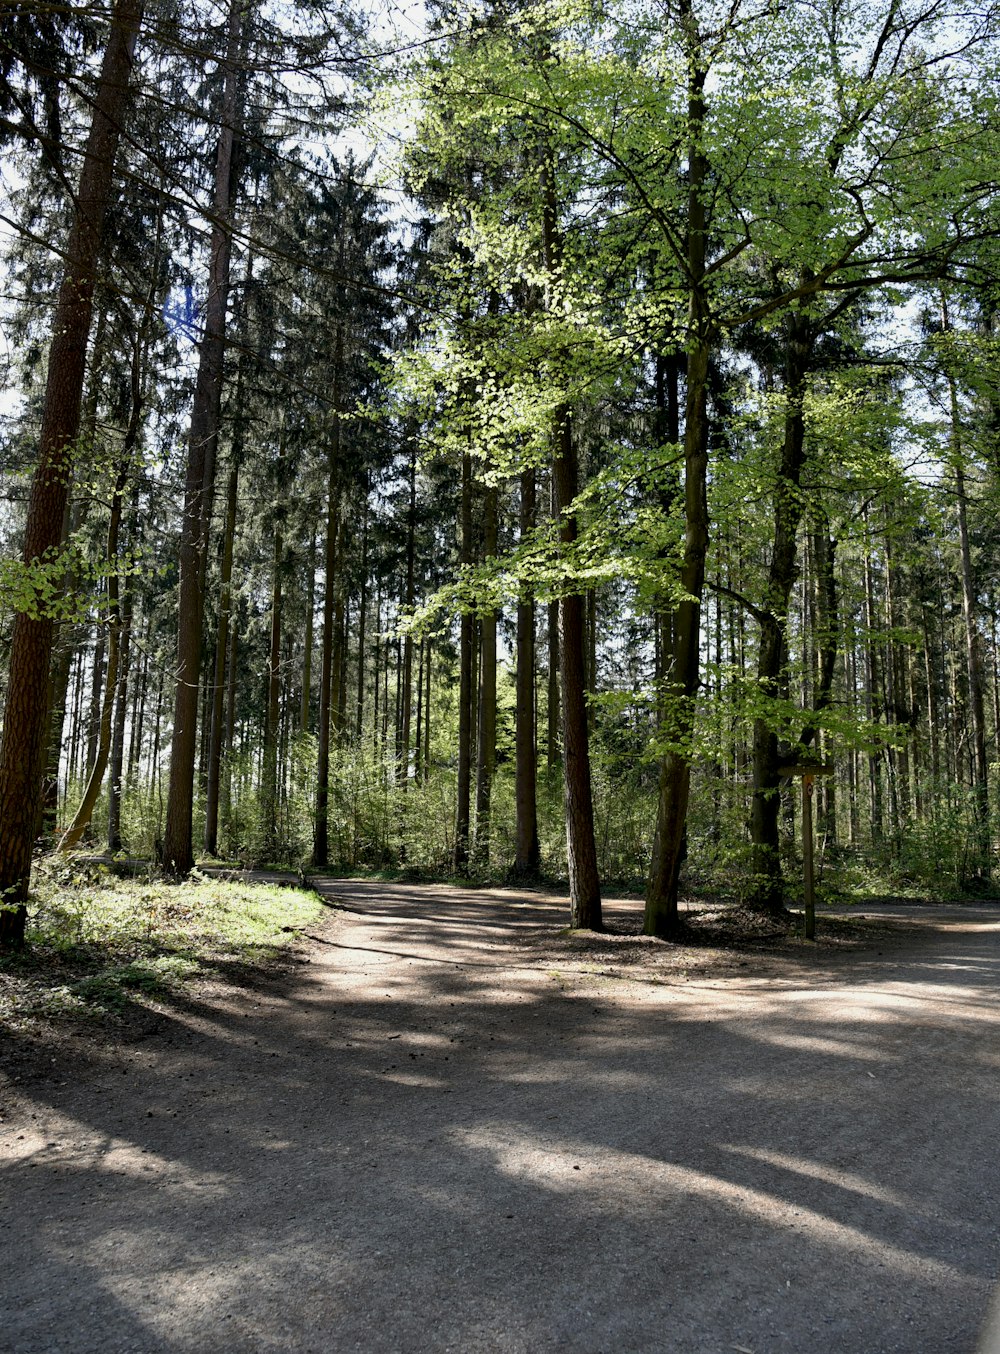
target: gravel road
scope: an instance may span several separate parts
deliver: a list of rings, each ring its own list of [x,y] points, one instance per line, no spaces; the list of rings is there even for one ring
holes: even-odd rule
[[[843,956],[803,948],[792,956],[656,966],[666,948],[638,938],[603,948],[558,935],[566,907],[553,896],[350,881],[324,884],[330,919],[302,939],[295,971],[248,989],[220,982],[157,1014],[125,1046],[69,1037],[51,1047],[7,1047],[0,1128],[0,1349],[18,1354],[174,1354],[223,1351],[507,1352],[605,1354],[973,1354],[999,1264],[1000,909],[914,910],[912,930]]]

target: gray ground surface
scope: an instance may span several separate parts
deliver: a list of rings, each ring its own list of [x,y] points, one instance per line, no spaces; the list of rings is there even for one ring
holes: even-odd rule
[[[1000,911],[925,909],[919,931],[844,955],[802,950],[784,957],[660,963],[665,948],[636,937],[593,946],[555,935],[564,905],[551,897],[353,882],[323,886],[340,909],[304,943],[296,973],[248,990],[219,985],[151,1018],[145,1036],[123,1047],[69,1038],[39,1074],[36,1048],[7,1048],[0,1145],[0,1349],[159,1354],[177,1351],[641,1351],[854,1354],[972,1352],[998,1268]]]

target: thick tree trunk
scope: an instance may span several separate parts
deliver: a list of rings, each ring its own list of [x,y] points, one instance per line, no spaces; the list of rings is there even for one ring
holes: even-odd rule
[[[122,0],[114,6],[76,202],[75,217],[66,250],[66,266],[55,314],[40,438],[38,464],[32,483],[25,530],[23,558],[30,565],[49,557],[60,545],[78,430],[94,289],[106,213],[113,195],[114,165],[128,94],[134,48],[143,6],[133,0]],[[0,949],[23,946],[32,851],[39,819],[48,719],[48,685],[54,626],[52,617],[21,612],[15,617],[11,645],[0,766]]]
[[[183,518],[179,551],[178,632],[170,779],[162,861],[165,869],[174,874],[185,875],[193,865],[192,823],[204,604],[203,592],[222,391],[235,179],[233,168],[241,83],[239,58],[245,0],[231,0],[220,133],[216,158],[207,300],[189,435]]]
[[[517,611],[516,652],[516,765],[515,773],[516,847],[514,876],[528,882],[537,878],[540,870],[540,851],[537,815],[537,762],[535,688],[535,606],[530,590],[525,586],[519,597]],[[528,467],[520,475],[520,538],[523,543],[535,527],[536,498],[535,470]]]
[[[675,610],[673,659],[669,677],[661,685],[664,701],[661,724],[670,730],[676,746],[665,753],[661,766],[656,825],[644,917],[644,932],[660,936],[674,935],[678,925],[678,893],[680,869],[686,853],[686,823],[690,784],[690,741],[694,730],[695,704],[699,681],[700,633],[700,601],[703,590],[708,537],[706,485],[708,449],[707,392],[709,350],[707,341],[699,340],[689,355],[685,431],[685,550],[680,582],[685,596]]]

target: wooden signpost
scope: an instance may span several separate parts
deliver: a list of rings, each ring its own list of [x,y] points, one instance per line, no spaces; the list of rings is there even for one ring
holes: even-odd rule
[[[812,807],[814,778],[834,774],[834,764],[815,761],[802,760],[798,762],[780,766],[779,771],[782,776],[802,778],[802,839],[804,882],[804,917],[805,939],[815,940],[815,911],[813,845],[813,816]]]

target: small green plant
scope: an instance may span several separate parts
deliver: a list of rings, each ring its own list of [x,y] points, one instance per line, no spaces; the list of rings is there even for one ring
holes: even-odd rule
[[[0,1025],[55,1017],[99,1017],[121,1013],[129,1003],[168,1000],[197,978],[221,969],[250,968],[272,962],[298,933],[324,913],[317,895],[305,890],[196,874],[181,884],[166,881],[149,872],[145,877],[118,877],[111,868],[50,858],[36,868],[30,902],[26,952],[0,960]]]

